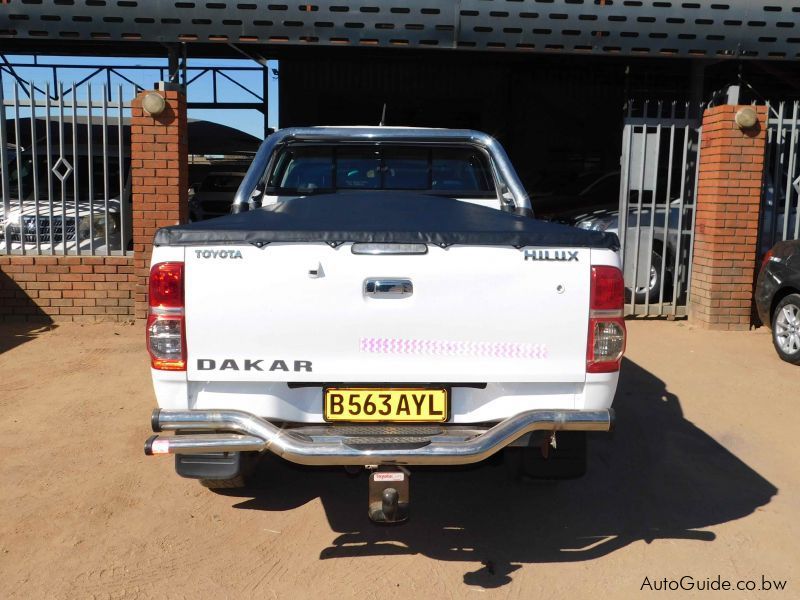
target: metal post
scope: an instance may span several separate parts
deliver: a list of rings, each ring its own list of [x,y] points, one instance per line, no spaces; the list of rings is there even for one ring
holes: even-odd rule
[[[269,70],[265,63],[262,67],[262,88],[263,110],[261,111],[263,116],[263,126],[264,138],[266,138],[269,132],[269,104],[272,100],[269,96]]]
[[[4,102],[3,87],[0,82],[0,108],[2,108],[2,113],[0,116],[0,150],[0,181],[2,185],[3,219],[5,228],[7,224],[6,220],[10,212],[10,205],[9,188],[10,182],[8,172],[8,159],[6,150],[7,144],[6,119],[5,116],[6,111]],[[4,235],[6,253],[9,254],[11,249],[7,227],[4,233]]]
[[[791,214],[792,197],[794,173],[796,162],[796,152],[797,148],[796,143],[798,128],[798,111],[799,105],[797,101],[794,104],[789,143],[789,152],[787,170],[784,211],[784,220],[782,236],[782,240],[787,240],[789,233],[789,221]],[[774,185],[776,193],[779,182],[777,180]],[[795,232],[795,238],[797,237]]]
[[[179,84],[180,74],[180,55],[177,47],[171,44],[168,48],[168,82],[174,84]]]
[[[18,83],[14,83],[14,118],[15,140],[16,159],[17,171],[17,198],[20,212],[19,217],[20,241],[21,253],[26,255],[26,230],[24,224],[24,204],[23,206],[24,193],[22,177],[22,149],[19,122],[20,121]],[[5,147],[0,150],[6,152]]]
[[[93,145],[92,134],[92,93],[91,84],[89,84],[87,90],[87,168],[89,204],[89,224],[90,254],[95,255],[94,232],[94,202],[95,198],[94,185]]]
[[[36,127],[36,89],[32,81],[29,84],[29,91],[31,118],[31,145],[32,161],[33,191],[35,227],[35,236],[36,250],[37,254],[41,254],[41,245],[39,223],[40,223],[39,206],[38,158]]]
[[[72,173],[73,181],[73,188],[75,208],[75,230],[76,254],[80,255],[81,251],[80,247],[81,243],[80,234],[80,216],[79,165],[77,138],[78,127],[77,114],[77,97],[75,91],[75,83],[73,82],[71,91],[72,109],[72,128],[73,169]],[[62,224],[63,234],[65,238],[67,233],[66,220],[66,213],[62,217]]]
[[[665,200],[665,214],[663,230],[664,247],[662,253],[662,261],[660,275],[661,287],[659,295],[659,303],[658,312],[661,316],[664,311],[664,304],[666,265],[668,258],[667,248],[669,247],[669,226],[671,210],[671,198],[674,158],[675,139],[676,127],[674,120],[676,116],[676,103],[674,100],[671,105],[670,118],[674,121],[670,125],[669,148],[669,153],[667,169],[667,176]],[[677,278],[674,273],[673,278],[673,286],[675,286]]]

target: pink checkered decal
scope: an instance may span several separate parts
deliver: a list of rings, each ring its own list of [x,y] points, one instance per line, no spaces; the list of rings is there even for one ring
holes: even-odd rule
[[[360,338],[360,351],[365,353],[380,354],[401,354],[443,356],[459,356],[522,359],[547,359],[547,347],[542,344],[525,344],[434,340],[391,338]]]

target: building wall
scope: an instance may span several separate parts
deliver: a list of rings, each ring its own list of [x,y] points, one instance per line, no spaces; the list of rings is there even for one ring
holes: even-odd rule
[[[0,256],[0,320],[28,320],[89,322],[104,321],[122,321],[131,319],[133,314],[135,279],[133,257],[27,256]]]

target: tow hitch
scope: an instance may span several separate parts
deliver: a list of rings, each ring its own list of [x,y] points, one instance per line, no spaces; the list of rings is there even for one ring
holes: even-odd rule
[[[369,500],[368,514],[370,519],[376,523],[400,523],[408,520],[408,511],[410,499],[409,491],[410,475],[408,470],[399,466],[379,466],[376,470],[372,471],[369,478]]]

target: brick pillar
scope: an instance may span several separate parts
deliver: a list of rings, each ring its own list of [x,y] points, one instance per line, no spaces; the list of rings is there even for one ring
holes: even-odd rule
[[[697,210],[690,301],[690,319],[698,325],[710,329],[741,330],[750,328],[757,251],[766,130],[766,107],[754,107],[758,116],[758,125],[742,131],[735,122],[737,111],[745,107],[729,105],[710,108],[704,113],[697,199]]]
[[[158,115],[153,116],[142,109],[142,98],[150,91],[143,91],[132,102],[131,141],[131,160],[134,262],[136,278],[135,301],[135,318],[145,318],[147,310],[147,288],[153,237],[157,229],[164,226],[188,222],[188,157],[186,103],[184,95],[177,91],[157,91],[166,101],[166,108]]]

